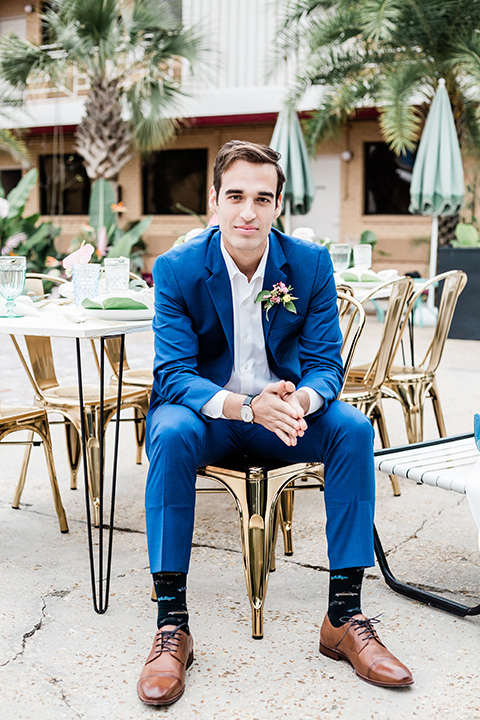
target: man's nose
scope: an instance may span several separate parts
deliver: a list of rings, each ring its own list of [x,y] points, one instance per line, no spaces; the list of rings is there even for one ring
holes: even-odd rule
[[[253,201],[246,201],[243,205],[241,211],[241,218],[247,222],[251,222],[256,216],[255,207]]]

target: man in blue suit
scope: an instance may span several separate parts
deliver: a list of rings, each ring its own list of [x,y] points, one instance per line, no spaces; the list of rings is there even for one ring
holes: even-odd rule
[[[374,495],[373,430],[367,418],[353,407],[336,400],[342,383],[341,336],[337,313],[335,284],[328,250],[313,243],[286,236],[270,227],[280,213],[284,175],[278,163],[280,155],[269,147],[233,140],[220,149],[214,168],[214,184],[210,192],[210,209],[218,214],[219,224],[183,246],[176,247],[157,259],[153,271],[155,286],[155,355],[153,392],[147,422],[147,450],[150,462],[146,493],[146,515],[149,556],[158,602],[158,631],[137,687],[140,698],[148,704],[165,705],[176,701],[184,692],[185,670],[193,660],[193,641],[188,625],[186,586],[194,522],[196,469],[238,452],[288,462],[323,461],[325,466],[326,529],[330,569],[329,607],[321,629],[320,651],[331,658],[348,660],[362,680],[388,687],[402,687],[414,682],[408,669],[382,645],[372,623],[361,611],[360,594],[364,567],[374,565],[373,536]]]

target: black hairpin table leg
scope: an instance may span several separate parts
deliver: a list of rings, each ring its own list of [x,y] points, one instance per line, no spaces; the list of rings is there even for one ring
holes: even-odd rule
[[[108,607],[110,586],[114,520],[118,459],[120,416],[125,338],[122,333],[121,340],[116,417],[114,447],[112,469],[112,484],[108,533],[107,559],[104,579],[104,540],[103,536],[104,484],[104,380],[105,360],[104,337],[100,338],[100,412],[98,433],[99,449],[99,468],[100,472],[99,493],[98,560],[98,578],[96,578],[95,557],[93,545],[93,535],[89,495],[87,441],[87,431],[85,423],[82,364],[81,359],[80,339],[76,338],[77,371],[80,409],[85,492],[87,531],[93,604],[95,612],[99,614],[105,613]],[[98,581],[98,594],[96,586]]]

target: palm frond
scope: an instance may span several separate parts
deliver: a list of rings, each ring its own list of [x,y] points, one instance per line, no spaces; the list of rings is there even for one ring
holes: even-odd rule
[[[135,0],[130,8],[127,7],[124,13],[126,29],[131,38],[136,37],[142,37],[148,32],[163,31],[168,30],[173,31],[178,24],[173,16],[170,8],[167,3],[156,0]]]
[[[143,152],[149,152],[162,147],[171,140],[179,123],[174,119],[179,110],[179,91],[177,85],[163,77],[156,80],[150,77],[143,79],[128,90],[125,96],[129,107],[135,142],[138,148]]]
[[[456,68],[467,74],[472,75],[478,80],[480,80],[480,37],[477,32],[473,32],[467,36],[466,34],[456,42],[449,60],[449,65],[452,70]]]
[[[319,106],[304,123],[307,148],[312,156],[316,155],[318,143],[338,135],[342,126],[351,116],[363,98],[364,94],[364,88],[353,84],[344,83],[326,91]]]
[[[419,111],[413,104],[414,97],[425,81],[426,68],[420,63],[410,65],[406,64],[399,68],[384,79],[380,93],[380,99],[382,104],[379,121],[383,136],[393,151],[399,155],[407,150],[413,151],[417,144],[422,120]]]
[[[50,73],[55,66],[55,62],[49,53],[38,46],[23,40],[22,40],[12,33],[4,35],[0,35],[0,76],[8,82],[12,87],[24,90],[27,85],[27,80],[34,74],[38,74],[43,72]]]
[[[383,40],[390,40],[394,35],[397,27],[405,11],[405,2],[401,0],[359,0],[357,7],[357,12],[361,19],[363,32],[367,39],[372,39],[376,41]]]
[[[24,142],[13,134],[12,131],[4,129],[0,129],[0,150],[6,153],[24,167],[29,167],[31,164],[27,148]]]

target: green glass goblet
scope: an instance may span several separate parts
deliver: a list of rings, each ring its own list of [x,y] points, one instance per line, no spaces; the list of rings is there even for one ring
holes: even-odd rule
[[[15,299],[22,293],[25,284],[26,270],[26,258],[22,256],[4,256],[0,258],[0,295],[6,300],[6,312],[0,316],[10,318],[23,317],[23,314],[16,311]]]

